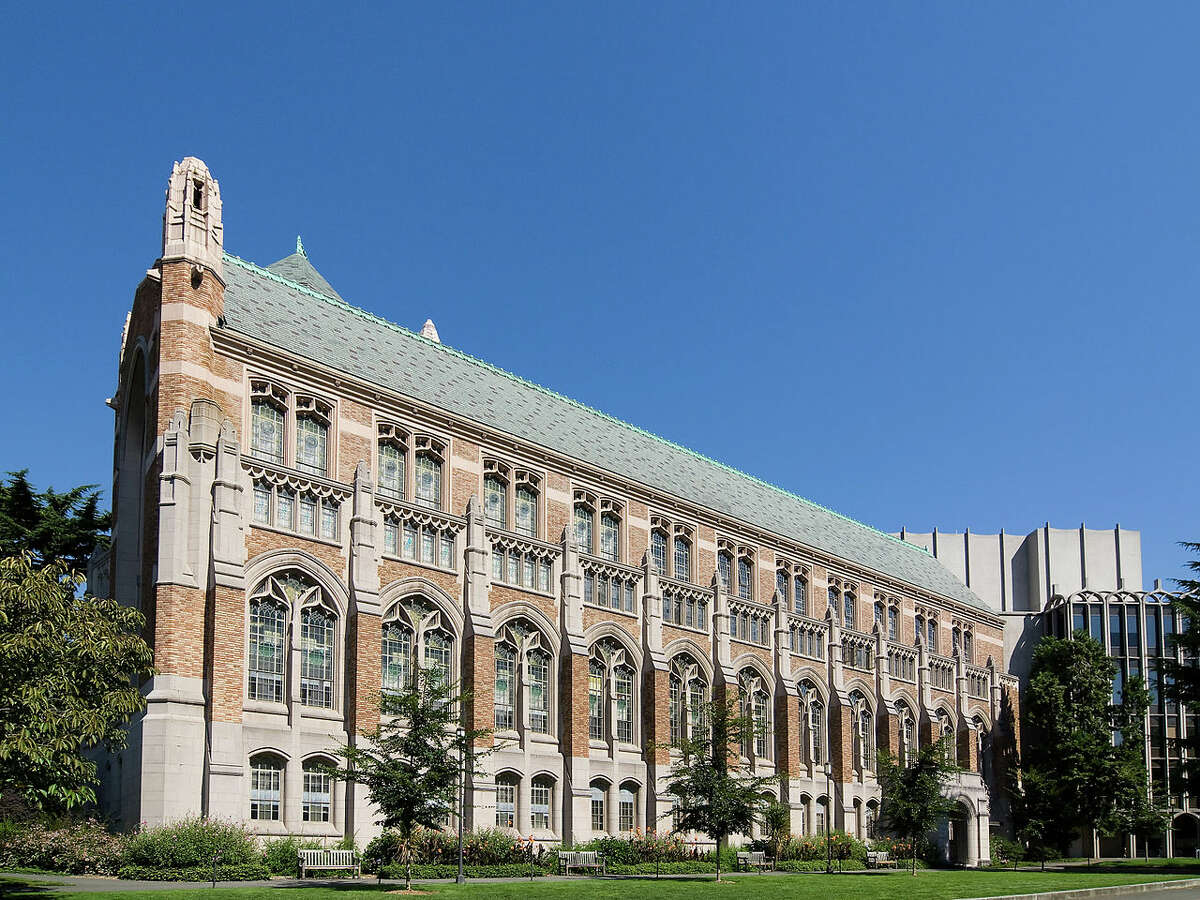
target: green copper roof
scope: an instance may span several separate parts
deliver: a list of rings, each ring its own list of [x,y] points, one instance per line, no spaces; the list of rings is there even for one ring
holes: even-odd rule
[[[924,589],[987,610],[987,606],[953,574],[923,550],[503,370],[347,304],[299,252],[263,268],[226,253],[225,327],[506,433],[786,537]]]

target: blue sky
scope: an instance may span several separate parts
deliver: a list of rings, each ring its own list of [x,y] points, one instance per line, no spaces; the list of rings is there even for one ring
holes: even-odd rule
[[[1027,531],[1042,525],[1140,528],[1146,579],[1182,574],[1181,539],[1200,540],[1196,470],[1200,269],[1200,57],[1194,51],[1200,11],[1194,4],[696,3],[350,5],[21,4],[1,10],[0,293],[7,316],[0,337],[0,372],[8,389],[0,470],[29,466],[38,484],[111,483],[112,395],[121,326],[136,284],[159,250],[163,191],[173,160],[201,156],[222,183],[227,250],[264,265],[288,254],[300,232],[313,262],[350,302],[414,328],[432,315],[445,342],[883,529]]]

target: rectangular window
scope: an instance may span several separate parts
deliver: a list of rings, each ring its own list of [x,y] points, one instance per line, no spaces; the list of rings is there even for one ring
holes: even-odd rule
[[[681,581],[690,581],[690,545],[686,539],[677,536],[674,543],[674,577]]]
[[[551,569],[551,565],[548,560],[542,559],[539,564],[538,589],[545,592],[550,592]]]
[[[531,824],[534,829],[543,830],[550,830],[550,813],[551,789],[548,784],[535,782],[531,789]]]
[[[598,581],[597,604],[604,607],[609,606],[609,592],[610,584],[609,579],[605,576],[599,576]]]
[[[279,490],[276,497],[276,526],[288,530],[294,530],[294,495],[287,491]]]
[[[621,798],[619,802],[618,815],[619,820],[618,824],[620,832],[629,832],[633,830],[635,818],[635,801],[628,796],[630,792],[622,791]]]
[[[1141,650],[1141,646],[1139,634],[1140,622],[1140,614],[1138,608],[1132,608],[1127,611],[1127,630],[1129,655],[1140,656]]]
[[[1103,607],[1097,603],[1090,606],[1090,636],[1095,640],[1103,645],[1104,638],[1103,633]]]
[[[515,805],[516,787],[513,783],[497,782],[497,789],[496,826],[502,828],[515,828]]]
[[[604,820],[604,794],[602,790],[597,788],[593,788],[591,800],[591,827],[594,832],[603,832],[605,827]]]
[[[603,673],[593,665],[589,671],[589,738],[593,740],[604,740],[603,689]]]
[[[322,822],[330,822],[331,798],[331,779],[327,773],[306,770],[303,774],[303,821]]]
[[[305,496],[301,496],[299,503],[299,529],[300,533],[308,535],[316,535],[316,514],[317,504],[313,498]]]
[[[453,547],[454,543],[453,538],[443,533],[440,540],[440,552],[439,561],[442,568],[450,569],[454,567],[453,552]]]
[[[333,621],[317,609],[306,613],[301,617],[301,705],[320,708],[333,708],[333,662],[334,628]]]
[[[615,516],[605,514],[602,518],[601,542],[600,555],[604,558],[614,562],[618,559],[619,549],[619,519]]]
[[[634,587],[632,581],[626,581],[624,587],[624,608],[626,612],[634,613]]]
[[[321,538],[334,541],[337,537],[337,524],[338,516],[336,507],[331,506],[328,501],[324,501],[321,507]]]
[[[626,743],[633,743],[633,704],[632,695],[633,691],[632,676],[627,670],[619,669],[616,674],[615,685],[617,740]]]
[[[296,464],[299,469],[314,474],[325,475],[327,471],[327,426],[313,416],[303,415],[296,418]]]
[[[404,499],[405,468],[405,459],[404,452],[394,444],[381,442],[379,446],[379,475],[377,487],[381,492],[397,498]]]
[[[657,530],[651,533],[651,539],[650,550],[652,563],[656,573],[662,575],[666,575],[666,536]]]
[[[418,532],[415,524],[407,522],[404,524],[403,533],[404,538],[403,545],[403,557],[409,559],[416,559],[417,549]]]
[[[413,652],[412,635],[405,627],[392,623],[385,626],[383,630],[381,660],[382,692],[392,694],[398,694],[408,689],[412,682],[411,673],[412,656]]]
[[[519,584],[519,577],[520,555],[515,551],[510,551],[507,560],[507,583],[515,585]]]
[[[281,787],[282,770],[271,766],[252,765],[250,792],[250,817],[254,820],[277,821],[280,817]]]
[[[268,524],[270,523],[271,490],[269,486],[261,483],[256,483],[254,487],[254,521],[259,523]]]
[[[1109,648],[1109,652],[1114,655],[1124,655],[1123,617],[1119,608],[1110,609],[1109,618],[1110,633],[1109,638],[1110,643]]]
[[[277,604],[261,600],[251,601],[249,626],[248,699],[272,702],[283,702],[283,676],[285,664],[285,609]]]
[[[496,581],[504,581],[505,558],[505,554],[503,550],[494,549],[492,552],[492,578]]]
[[[743,599],[751,600],[751,583],[752,567],[750,561],[744,557],[739,557],[738,562],[738,594]]]
[[[574,513],[575,539],[580,552],[589,554],[593,552],[593,516],[591,510],[581,505],[576,505]]]
[[[530,729],[538,733],[549,733],[548,714],[549,658],[543,653],[535,651],[530,654],[528,660],[530,709]]]
[[[507,484],[494,477],[487,477],[484,484],[484,511],[486,524],[492,527],[500,529],[506,528],[506,510]]]
[[[595,594],[595,580],[594,575],[590,572],[585,572],[584,577],[584,596],[583,598],[585,603],[593,603]]]
[[[252,404],[251,452],[253,456],[280,464],[283,464],[283,447],[284,413],[276,405],[265,400],[255,399]]]
[[[513,654],[504,645],[496,649],[495,666],[494,707],[495,727],[497,731],[513,730],[515,723],[515,660]]]
[[[523,578],[522,582],[523,586],[533,589],[535,585],[535,560],[533,556],[527,554],[523,561]]]
[[[731,590],[732,566],[732,557],[726,552],[718,553],[718,573],[722,588],[727,592]]]
[[[421,536],[421,562],[432,565],[435,560],[435,546],[436,534],[428,528],[423,528]]]
[[[384,552],[394,556],[399,555],[399,524],[393,521],[389,521],[385,523],[384,536]]]

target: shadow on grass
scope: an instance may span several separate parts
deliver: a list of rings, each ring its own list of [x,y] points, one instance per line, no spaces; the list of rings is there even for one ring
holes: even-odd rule
[[[64,883],[26,881],[19,877],[3,876],[0,880],[0,899],[5,900],[12,898],[22,898],[49,895],[64,887]]]

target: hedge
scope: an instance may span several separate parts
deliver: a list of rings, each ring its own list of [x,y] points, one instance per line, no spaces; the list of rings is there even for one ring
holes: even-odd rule
[[[200,867],[167,869],[133,865],[127,865],[118,870],[118,878],[123,880],[199,882],[213,881],[214,867]],[[268,880],[271,874],[264,864],[242,864],[240,865],[218,865],[215,872],[217,881],[239,881]]]
[[[712,874],[717,870],[713,861],[693,860],[691,861],[667,861],[659,863],[641,863],[633,865],[626,865],[616,864],[606,866],[607,874],[621,875],[687,874]],[[723,871],[729,871],[723,867]]]
[[[510,864],[476,866],[464,866],[464,876],[470,878],[508,878],[529,877],[530,869],[529,864],[510,863]],[[450,879],[457,877],[457,865],[443,864],[413,864],[412,869],[412,879]],[[401,880],[405,878],[404,866],[399,864],[384,865],[379,872],[380,877],[395,880]],[[550,874],[547,869],[534,866],[535,877],[541,877]]]

